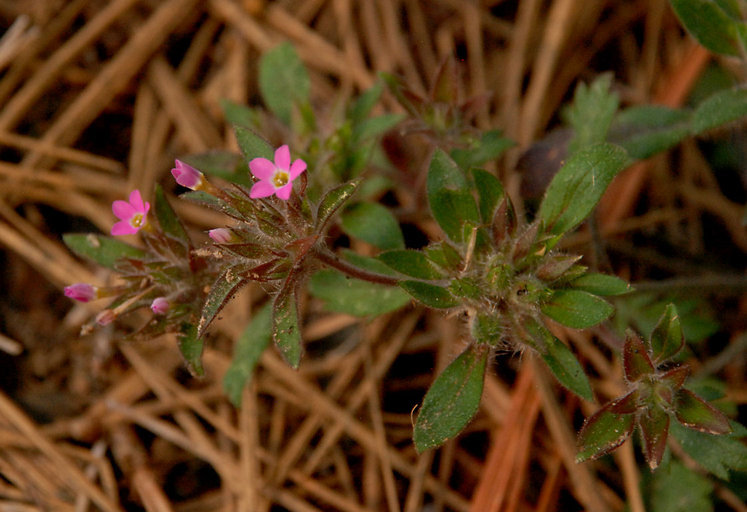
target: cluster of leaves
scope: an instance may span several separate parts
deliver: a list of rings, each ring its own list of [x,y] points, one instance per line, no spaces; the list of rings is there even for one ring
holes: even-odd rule
[[[719,93],[691,111],[643,107],[620,112],[609,75],[579,89],[565,117],[575,133],[564,165],[554,177],[532,221],[518,217],[498,178],[480,166],[499,157],[513,143],[496,131],[481,133],[470,125],[470,113],[479,100],[461,100],[453,69],[446,64],[439,72],[427,99],[417,96],[391,76],[384,80],[409,114],[409,131],[425,134],[435,147],[429,157],[426,190],[430,212],[445,236],[421,250],[407,249],[398,221],[392,212],[374,199],[393,184],[381,175],[367,176],[365,169],[386,163],[377,140],[403,118],[399,115],[370,116],[384,88],[380,83],[349,105],[330,133],[320,129],[311,106],[308,74],[291,45],[284,44],[267,53],[260,64],[260,86],[265,103],[281,123],[270,123],[309,165],[288,202],[274,197],[250,198],[248,164],[254,158],[272,158],[272,146],[256,133],[266,131],[262,112],[226,102],[225,115],[233,125],[242,156],[220,153],[194,156],[187,162],[231,183],[211,195],[197,190],[181,196],[222,212],[231,220],[230,237],[210,247],[195,249],[158,188],[155,211],[161,229],[144,234],[145,251],[99,235],[68,235],[65,240],[73,250],[121,273],[128,285],[111,306],[124,312],[141,307],[155,296],[173,296],[177,305],[163,317],[154,317],[140,333],[179,332],[181,352],[192,369],[199,374],[203,339],[208,327],[239,288],[251,281],[263,283],[270,297],[240,339],[224,385],[235,404],[262,351],[272,339],[290,365],[298,367],[302,352],[298,296],[305,285],[332,310],[369,317],[397,309],[414,300],[430,308],[464,312],[469,320],[470,345],[437,377],[426,395],[415,424],[414,441],[418,451],[436,447],[462,430],[478,409],[489,354],[496,348],[536,351],[563,386],[587,400],[594,400],[589,380],[572,351],[548,330],[546,319],[581,330],[606,320],[615,309],[602,297],[626,293],[630,287],[617,277],[588,272],[578,256],[556,250],[560,240],[589,217],[612,179],[635,158],[643,158],[747,112],[747,97],[740,90]],[[676,313],[669,308],[648,344],[630,334],[623,353],[629,392],[590,418],[581,434],[581,459],[599,456],[623,442],[637,424],[643,434],[645,455],[653,468],[661,461],[668,431],[680,436],[669,415],[686,426],[712,433],[727,433],[729,424],[721,414],[684,387],[686,369],[666,366],[682,347]],[[329,231],[338,215],[340,230],[381,250],[374,259],[346,251],[334,253],[327,245]]]

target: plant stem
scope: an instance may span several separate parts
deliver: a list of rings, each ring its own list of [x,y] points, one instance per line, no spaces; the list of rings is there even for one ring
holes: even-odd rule
[[[362,269],[338,257],[326,248],[320,248],[313,252],[317,259],[329,266],[336,269],[349,276],[366,281],[376,283],[395,286],[400,280],[394,277]]]

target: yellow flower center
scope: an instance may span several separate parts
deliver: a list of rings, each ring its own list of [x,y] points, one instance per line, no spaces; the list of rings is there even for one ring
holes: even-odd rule
[[[138,213],[134,214],[130,220],[130,223],[133,227],[138,228],[142,227],[144,223],[144,218],[142,214]]]
[[[277,189],[284,186],[288,183],[289,179],[289,174],[286,172],[281,170],[277,170],[271,179],[273,184]]]

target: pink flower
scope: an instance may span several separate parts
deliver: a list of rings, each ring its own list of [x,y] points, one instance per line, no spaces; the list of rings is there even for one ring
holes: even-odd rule
[[[146,216],[150,207],[150,203],[144,202],[138,189],[132,191],[129,197],[129,202],[118,200],[114,201],[112,205],[112,210],[114,215],[121,220],[113,225],[111,231],[111,235],[123,235],[136,233],[147,224]]]
[[[165,314],[168,310],[170,306],[169,301],[164,297],[156,297],[153,301],[150,307],[153,313],[161,315]]]
[[[224,244],[230,243],[234,239],[234,235],[229,229],[225,228],[214,228],[216,229],[209,230],[208,233],[209,236],[215,243]]]
[[[249,162],[249,166],[253,175],[260,180],[254,184],[250,192],[250,198],[261,198],[275,194],[279,199],[288,200],[292,191],[292,181],[305,171],[307,166],[303,160],[297,158],[292,164],[288,145],[283,145],[276,150],[274,156],[274,163],[265,158],[255,158]]]
[[[74,300],[85,303],[98,298],[97,292],[97,288],[87,283],[77,283],[72,285],[71,285],[64,288],[64,292],[65,296]]]
[[[197,190],[202,186],[204,175],[199,171],[193,167],[177,159],[175,162],[175,167],[170,171],[178,184],[186,188],[193,190]]]

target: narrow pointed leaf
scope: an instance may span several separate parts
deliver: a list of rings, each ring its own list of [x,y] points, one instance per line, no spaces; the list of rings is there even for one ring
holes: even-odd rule
[[[562,385],[569,390],[588,401],[593,401],[594,399],[590,383],[584,370],[577,358],[569,348],[557,338],[551,335],[551,337],[546,339],[545,346],[545,351],[541,356],[553,374]]]
[[[287,362],[294,368],[299,368],[302,350],[302,343],[297,306],[297,301],[295,284],[290,276],[274,300],[273,307],[272,324],[273,340]]]
[[[615,276],[597,273],[588,273],[571,281],[568,285],[576,289],[582,290],[600,296],[609,296],[620,295],[628,292],[632,289],[629,284],[623,280]]]
[[[576,461],[579,462],[600,457],[612,451],[623,443],[632,433],[634,426],[634,414],[617,414],[610,410],[615,406],[616,400],[607,404],[586,420],[578,436],[578,446],[579,450],[576,456]]]
[[[189,238],[185,229],[171,206],[165,196],[162,187],[156,184],[155,197],[155,213],[162,231],[186,246],[190,245]]]
[[[691,35],[704,47],[716,53],[734,56],[738,55],[736,22],[729,17],[713,0],[670,0],[671,5],[680,21]]]
[[[208,327],[225,305],[238,290],[248,282],[248,278],[243,275],[243,266],[236,266],[230,267],[223,271],[211,286],[202,309],[201,317],[198,326],[198,337],[203,336]]]
[[[463,228],[463,224],[468,221],[479,225],[480,217],[477,205],[470,191],[466,178],[455,162],[439,148],[434,154],[430,163],[427,181],[427,192],[429,204],[433,217],[449,238],[456,242],[465,242]]]
[[[504,190],[500,181],[491,173],[482,169],[472,169],[472,174],[478,195],[478,202],[480,214],[483,224],[490,224],[493,219],[497,206],[504,195]]]
[[[247,163],[253,159],[260,157],[273,160],[274,156],[274,151],[271,145],[264,139],[250,129],[240,126],[235,126],[234,129],[236,139],[240,149]]]
[[[450,156],[463,169],[468,169],[475,166],[480,166],[487,162],[497,159],[508,149],[515,145],[515,142],[510,139],[503,137],[501,130],[491,130],[483,133],[480,140],[475,142],[472,147],[463,149],[461,148],[452,150]]]
[[[640,337],[632,332],[628,332],[626,338],[623,350],[623,357],[625,377],[628,382],[635,382],[648,375],[651,375],[654,371],[654,367],[651,361],[646,345]]]
[[[717,435],[730,433],[732,430],[729,424],[728,418],[720,411],[690,391],[683,388],[678,391],[675,398],[675,414],[678,421],[685,426],[703,432]]]
[[[204,376],[204,371],[201,358],[203,350],[203,340],[199,335],[197,330],[193,324],[187,323],[183,323],[180,327],[180,332],[177,336],[179,349],[185,361],[190,372],[195,376]]]
[[[652,470],[656,469],[659,465],[662,459],[666,445],[668,435],[670,419],[669,415],[663,410],[657,407],[653,407],[643,411],[639,417],[639,424],[641,431],[641,435],[643,442],[643,450],[647,463]]]
[[[554,177],[548,188],[539,210],[538,216],[551,234],[561,234],[569,231],[586,219],[598,202],[611,181],[629,162],[628,154],[621,148],[608,143],[600,143],[580,150],[571,157]]]
[[[64,234],[63,239],[66,246],[78,255],[93,261],[106,268],[115,269],[117,260],[124,258],[143,259],[147,255],[144,251],[119,240],[108,236],[93,234]]]
[[[370,202],[360,202],[351,205],[345,209],[341,216],[342,229],[347,235],[364,241],[382,250],[399,249],[404,249],[405,245],[404,239],[398,222],[390,210],[378,203]]]
[[[461,268],[463,264],[462,258],[458,251],[447,241],[441,241],[429,245],[424,251],[429,260],[430,260],[443,269],[449,271],[455,271]]]
[[[388,251],[380,254],[378,258],[390,267],[400,273],[414,278],[428,280],[436,280],[444,277],[438,269],[427,257],[424,252],[415,250],[404,250],[398,250]]]
[[[420,281],[402,281],[399,284],[410,296],[427,306],[435,308],[451,308],[460,305],[461,301],[456,298],[448,289],[440,286]]]
[[[584,291],[578,290],[558,290],[552,296],[548,302],[541,307],[541,311],[550,318],[569,327],[580,329],[591,327],[601,322],[610,316],[615,309],[603,299]]]
[[[473,345],[467,349],[450,364],[435,380],[426,395],[416,421],[413,436],[416,450],[420,453],[428,449],[437,447],[456,435],[465,427],[477,412],[482,394],[485,368],[489,351],[481,345]]]
[[[676,306],[670,303],[666,308],[655,327],[651,335],[651,345],[654,362],[657,364],[669,360],[679,352],[684,346],[684,335],[680,323],[679,315]]]
[[[676,145],[684,139],[692,135],[690,122],[691,111],[682,109],[674,109],[658,105],[641,105],[626,109],[617,116],[610,130],[609,140],[621,146],[635,159],[644,159],[670,148]]]
[[[272,335],[272,311],[271,304],[267,303],[254,314],[250,322],[237,340],[232,361],[223,379],[223,387],[226,394],[234,406],[238,407],[241,403],[242,392],[247,382],[249,382],[262,354],[270,342]]]
[[[317,209],[316,222],[317,230],[321,230],[339,208],[343,206],[352,196],[360,183],[360,180],[354,180],[338,186],[328,192],[321,200]]]

